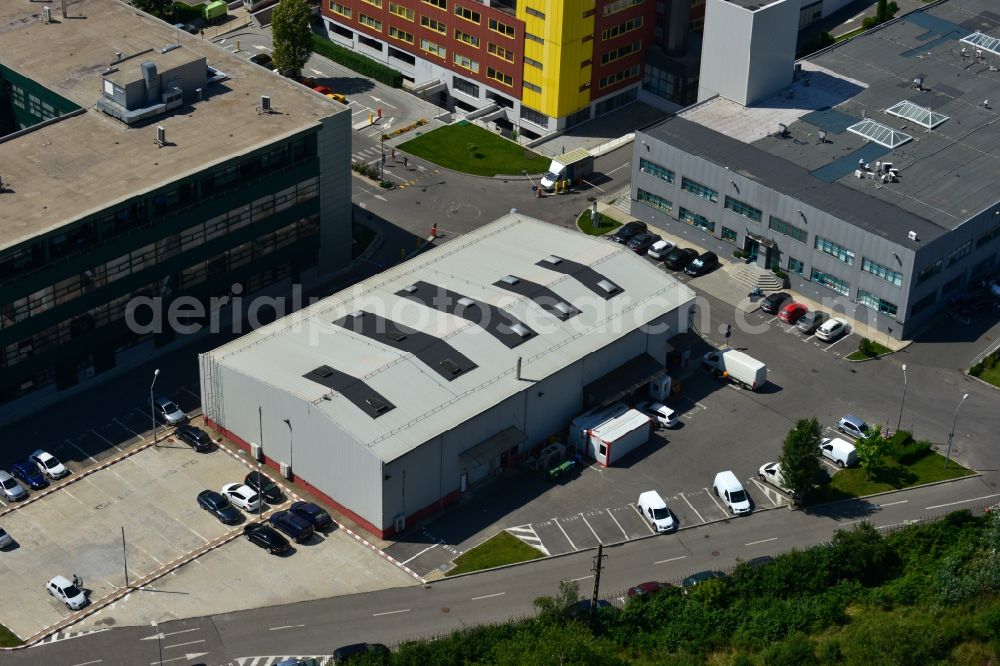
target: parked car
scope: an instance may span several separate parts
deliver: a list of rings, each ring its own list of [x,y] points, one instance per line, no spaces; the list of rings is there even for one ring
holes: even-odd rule
[[[847,434],[855,438],[859,437],[867,433],[869,426],[864,420],[851,414],[847,414],[838,421],[837,428],[840,432]]]
[[[719,579],[727,577],[725,573],[717,571],[705,570],[707,571],[701,571],[684,578],[681,585],[686,595],[690,590],[699,584],[712,579]]]
[[[808,308],[804,304],[796,302],[789,302],[782,306],[778,314],[780,320],[790,324],[794,324],[804,315],[808,312]]]
[[[310,521],[313,525],[315,529],[322,529],[333,522],[331,516],[323,509],[319,506],[311,502],[302,501],[298,501],[291,504],[289,510]]]
[[[198,505],[203,509],[211,513],[224,524],[234,524],[239,522],[241,518],[240,512],[232,505],[228,499],[219,493],[211,490],[205,490],[197,495]]]
[[[261,507],[261,499],[259,494],[245,484],[235,483],[225,484],[221,489],[220,493],[236,506],[248,512],[253,513],[259,511]]]
[[[713,484],[713,489],[715,493],[724,503],[734,515],[743,515],[751,513],[751,504],[748,496],[733,471],[725,471],[717,474]]]
[[[664,501],[656,491],[651,490],[641,493],[637,501],[637,505],[640,512],[654,527],[658,533],[665,533],[673,530],[676,526],[675,521],[669,509]]]
[[[45,475],[41,473],[36,463],[32,460],[26,460],[13,464],[11,470],[14,476],[34,490],[43,488],[48,485],[48,481]]]
[[[660,240],[660,236],[649,232],[643,232],[632,237],[626,244],[629,249],[639,254],[645,254],[648,250],[656,241]]]
[[[646,223],[636,221],[631,221],[618,228],[609,238],[618,243],[625,244],[633,237],[648,230]]]
[[[784,304],[792,299],[791,295],[785,292],[775,292],[765,296],[761,302],[761,310],[766,313],[771,314],[777,314],[784,305]]]
[[[28,494],[12,475],[3,470],[0,470],[0,491],[8,501],[18,501],[26,498]]]
[[[176,436],[190,446],[197,452],[206,452],[212,449],[212,441],[210,436],[203,430],[197,427],[189,425],[181,425],[175,432]]]
[[[34,451],[30,456],[30,460],[34,462],[38,470],[43,474],[53,480],[59,479],[67,476],[70,472],[56,457],[41,449]]]
[[[194,26],[190,24],[186,23],[176,23],[172,26],[182,31],[186,32],[190,34],[198,34],[199,30]]]
[[[843,319],[835,318],[831,318],[826,321],[817,329],[815,334],[818,339],[825,341],[833,341],[839,338],[846,332],[848,324]]]
[[[275,512],[269,519],[270,525],[280,530],[290,537],[297,543],[301,543],[311,538],[314,532],[314,527],[310,521],[289,510]]]
[[[254,63],[270,70],[274,70],[273,59],[269,54],[263,53],[259,53],[250,57],[249,60]]]
[[[744,564],[751,568],[757,568],[768,564],[773,561],[773,557],[769,556],[759,556],[746,561]]]
[[[591,606],[591,599],[582,599],[570,605],[567,610],[570,617],[579,618],[589,615]],[[599,613],[601,609],[611,608],[611,604],[607,600],[599,599],[596,604],[596,608]]]
[[[244,527],[243,533],[246,539],[258,546],[265,549],[270,554],[275,554],[287,551],[290,547],[289,542],[282,535],[272,528],[261,523],[250,523]]]
[[[375,659],[387,663],[390,651],[385,645],[377,643],[358,643],[354,644],[342,646],[334,650],[333,655],[333,664],[341,664],[361,655],[372,655]]]
[[[13,540],[10,534],[0,527],[0,549],[4,549],[8,547],[13,544]]]
[[[788,494],[792,494],[792,492],[788,487],[783,475],[780,463],[776,462],[769,462],[759,468],[758,476],[760,480],[768,483]]]
[[[636,405],[635,409],[652,417],[659,427],[672,428],[678,424],[678,416],[676,411],[658,402],[652,401],[642,401]]]
[[[690,262],[684,269],[685,273],[694,277],[702,275],[709,272],[718,266],[720,262],[716,253],[708,251],[701,254]]]
[[[154,411],[157,417],[160,421],[172,426],[180,425],[187,421],[187,416],[175,403],[168,398],[162,396],[154,398]]]
[[[695,249],[675,247],[664,259],[664,263],[665,267],[671,270],[680,270],[685,267],[699,255]]]
[[[991,282],[989,289],[992,295],[996,297],[1000,298],[1000,279]]]
[[[261,494],[267,502],[275,504],[280,503],[283,498],[282,490],[271,478],[259,471],[252,471],[246,476],[244,481],[245,485]]]
[[[313,90],[325,96],[330,99],[335,100],[344,104],[348,104],[346,97],[343,95],[334,91],[326,86],[322,85],[317,85],[312,87]]]
[[[77,610],[83,607],[86,603],[86,596],[83,591],[76,586],[71,580],[61,575],[57,575],[48,582],[46,588],[51,595],[63,603],[72,610]]]
[[[653,581],[645,582],[628,589],[627,594],[628,598],[634,598],[636,597],[655,593],[663,590],[672,588],[673,586],[667,583]]]
[[[807,312],[799,318],[796,324],[797,329],[804,333],[809,334],[813,333],[822,323],[829,319],[829,315],[821,311],[815,310]]]
[[[676,247],[674,243],[662,239],[657,241],[648,249],[647,254],[650,258],[661,260],[671,251]]]
[[[857,461],[857,455],[854,445],[840,438],[825,438],[821,440],[819,448],[820,454],[832,461],[842,468],[854,466]]]

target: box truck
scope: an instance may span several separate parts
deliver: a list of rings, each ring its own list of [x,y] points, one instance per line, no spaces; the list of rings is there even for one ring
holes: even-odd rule
[[[703,357],[702,366],[714,374],[723,378],[728,379],[755,391],[761,388],[767,382],[767,368],[765,364],[737,350],[729,349],[710,352]]]
[[[568,438],[568,444],[576,451],[583,453],[587,450],[590,431],[628,411],[629,407],[620,401],[610,405],[591,410],[575,418],[571,423]]]
[[[651,431],[651,418],[647,415],[633,409],[628,409],[625,413],[610,420],[591,430],[589,434],[587,454],[601,464],[605,466],[609,466],[648,441]]]
[[[546,190],[552,190],[556,182],[564,180],[570,183],[577,183],[580,179],[588,177],[593,173],[594,157],[587,149],[574,149],[553,159],[548,170],[541,179],[541,187]]]

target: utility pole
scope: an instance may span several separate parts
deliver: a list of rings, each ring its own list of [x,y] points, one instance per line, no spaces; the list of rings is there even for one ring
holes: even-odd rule
[[[125,578],[125,588],[127,589],[130,587],[128,578],[127,565],[126,544],[125,537],[124,526],[121,526],[122,541],[123,557],[123,562]]]
[[[589,620],[591,628],[596,627],[597,611],[597,606],[603,560],[607,556],[603,554],[603,544],[599,543],[597,553],[594,559],[594,564],[592,568],[594,575],[594,587],[589,611],[590,615]]]

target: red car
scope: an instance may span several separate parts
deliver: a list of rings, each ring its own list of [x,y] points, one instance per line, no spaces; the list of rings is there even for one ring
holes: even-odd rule
[[[778,318],[782,321],[792,324],[796,323],[808,310],[808,308],[804,304],[793,302],[787,304],[782,307],[778,314]]]
[[[628,589],[627,594],[628,598],[650,594],[666,589],[671,588],[670,584],[652,581],[653,582],[645,582]]]

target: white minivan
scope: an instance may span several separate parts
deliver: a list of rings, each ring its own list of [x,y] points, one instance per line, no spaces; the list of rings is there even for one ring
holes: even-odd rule
[[[751,506],[748,496],[735,475],[732,471],[725,471],[717,474],[713,485],[714,492],[726,505],[734,515],[750,514]]]
[[[669,532],[675,528],[675,521],[665,502],[656,491],[646,491],[641,493],[638,499],[637,505],[644,518],[650,521],[656,530],[661,533]]]
[[[834,462],[841,468],[854,466],[857,462],[857,457],[856,450],[854,445],[840,438],[823,438],[819,448],[821,454],[825,457]]]

